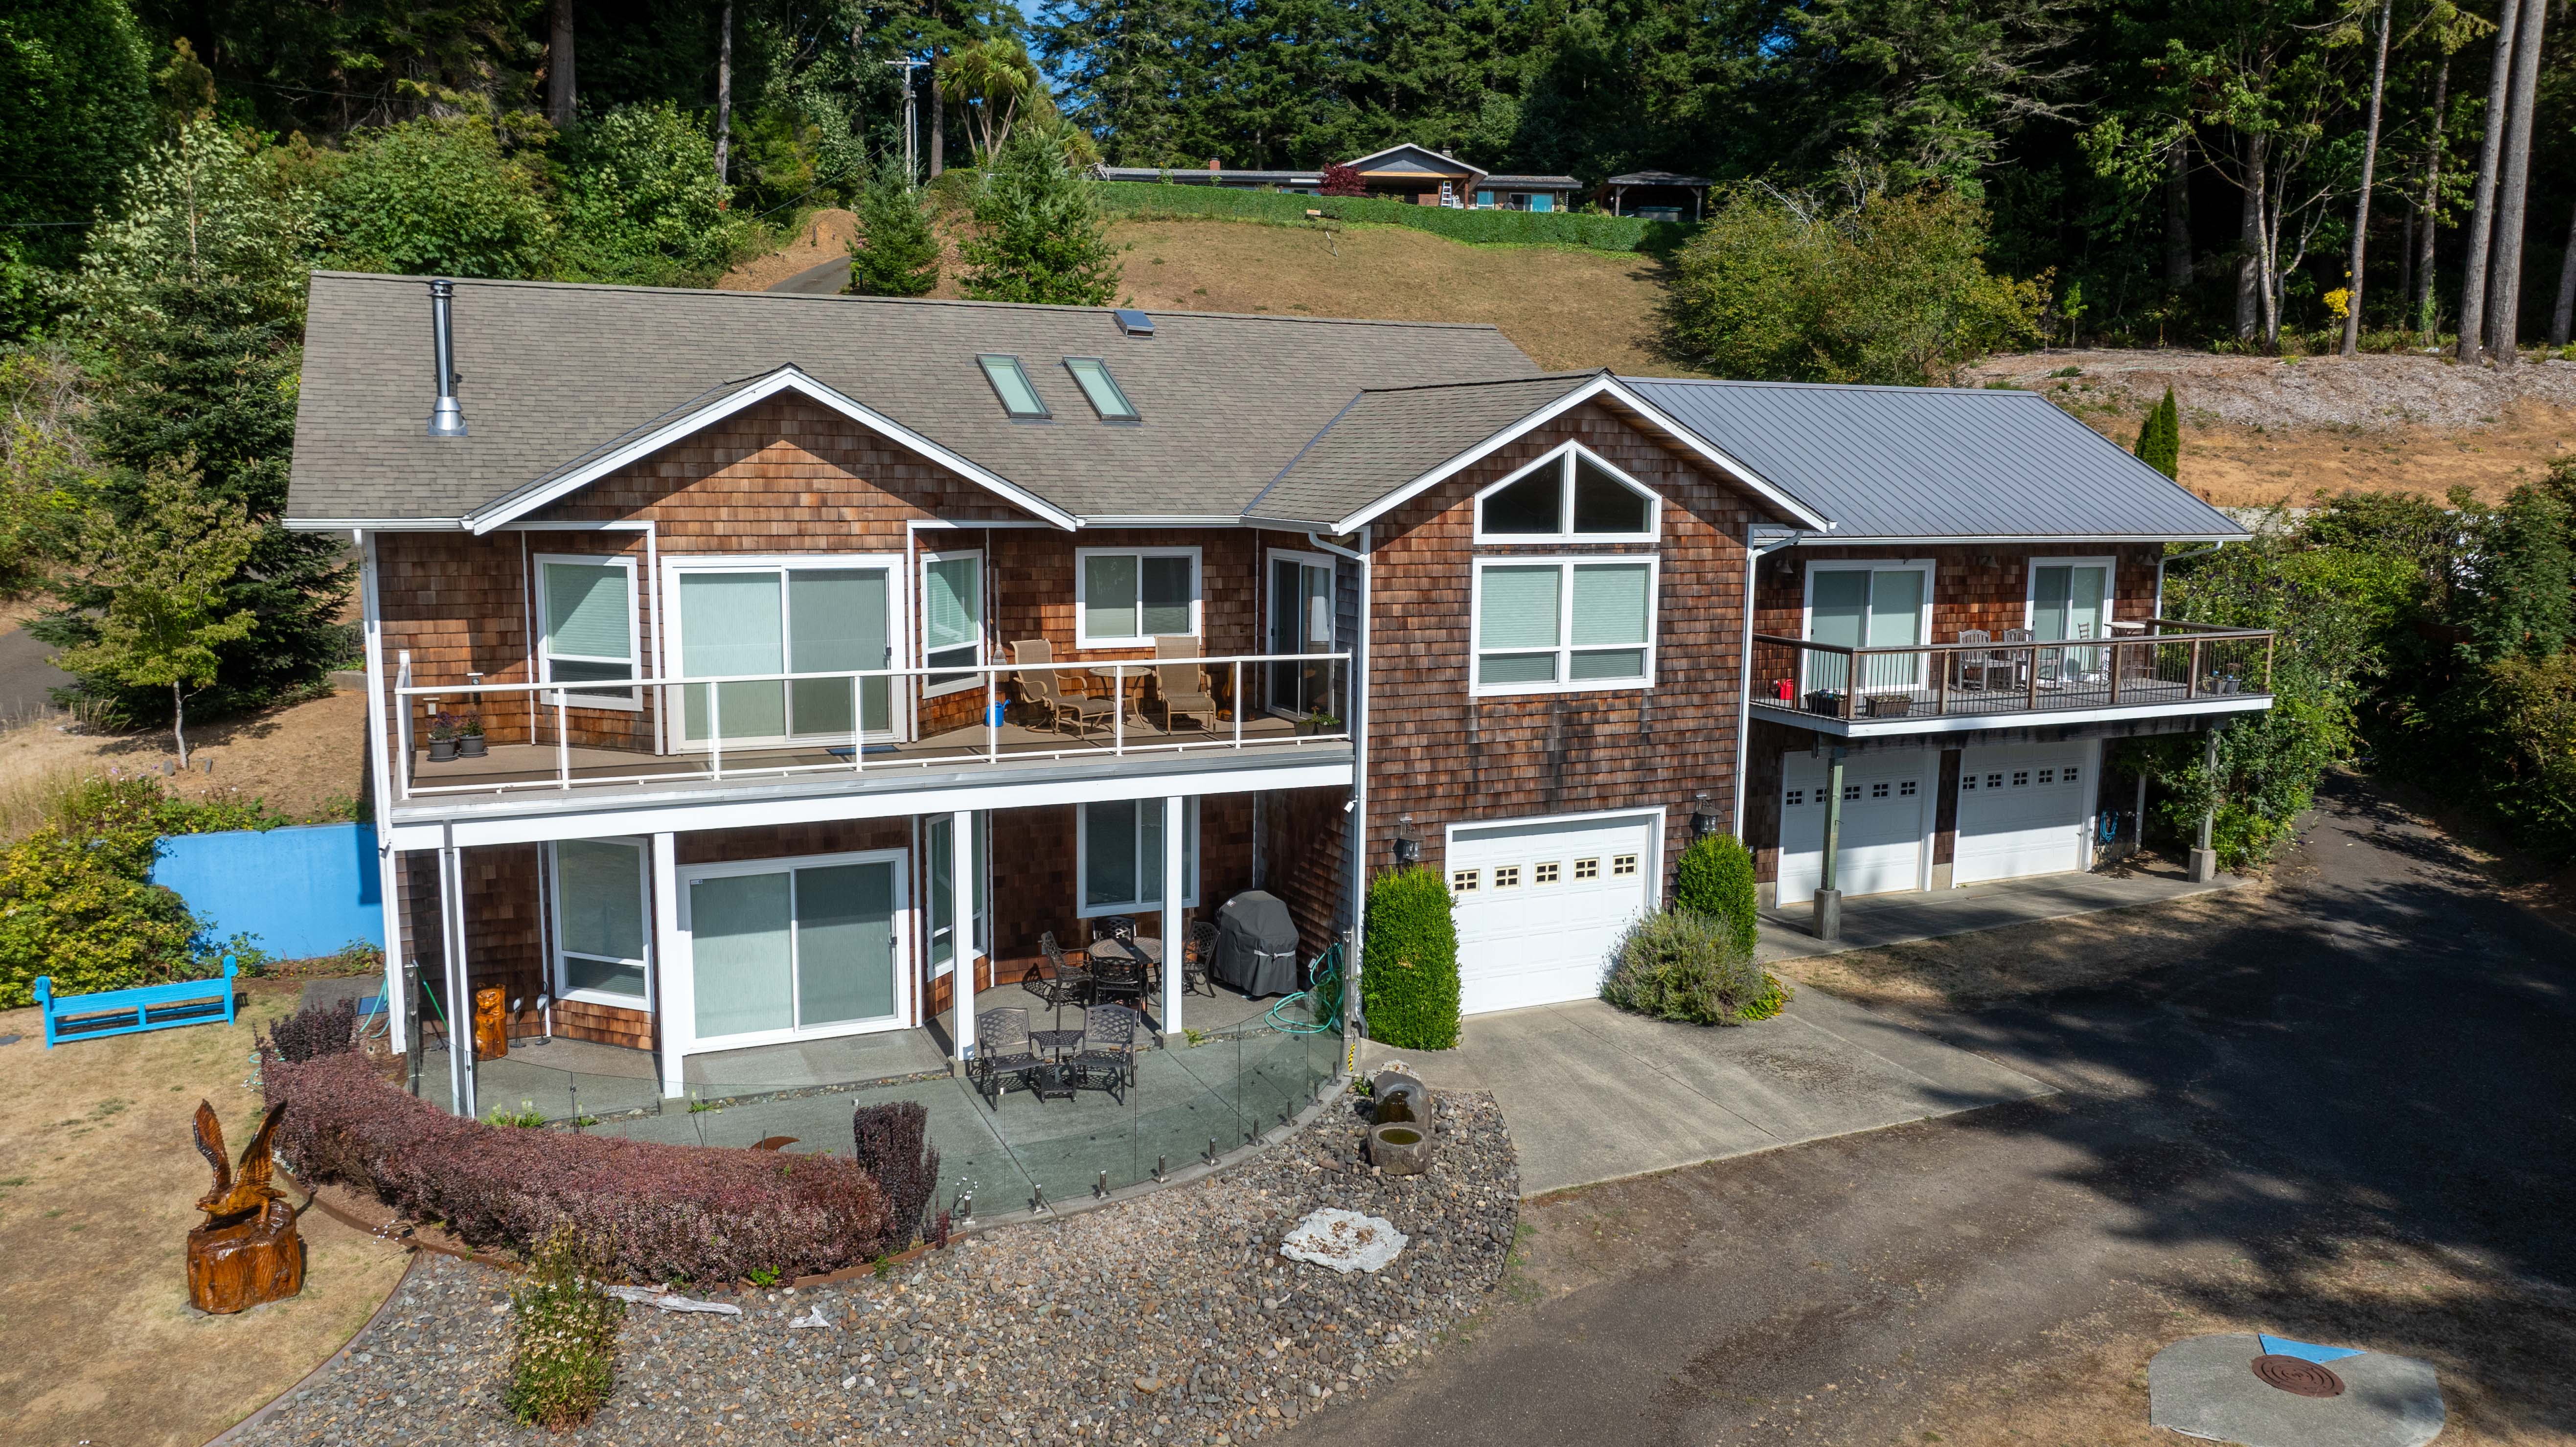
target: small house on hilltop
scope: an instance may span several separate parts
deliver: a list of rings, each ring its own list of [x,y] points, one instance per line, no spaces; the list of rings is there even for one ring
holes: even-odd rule
[[[1350,160],[1370,195],[1418,204],[1465,209],[1503,209],[1539,212],[1566,211],[1583,185],[1571,176],[1494,173],[1466,161],[1416,144],[1402,143]],[[1092,174],[1102,180],[1202,185],[1321,194],[1324,181],[1323,169],[1282,171],[1222,168],[1213,159],[1205,170],[1097,165]]]

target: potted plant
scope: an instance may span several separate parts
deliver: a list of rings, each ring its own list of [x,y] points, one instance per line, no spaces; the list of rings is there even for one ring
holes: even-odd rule
[[[1342,727],[1341,721],[1319,706],[1298,722],[1298,731],[1301,736],[1322,736],[1339,732]]]
[[[428,721],[429,761],[435,763],[452,762],[458,755],[460,731],[460,721],[453,715],[443,712],[432,713]]]
[[[478,713],[467,713],[460,721],[458,727],[458,757],[475,758],[486,757],[488,750],[484,723]]]

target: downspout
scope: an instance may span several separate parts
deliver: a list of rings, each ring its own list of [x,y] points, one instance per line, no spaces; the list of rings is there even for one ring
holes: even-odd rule
[[[1759,561],[1766,555],[1795,543],[1795,536],[1775,538],[1764,544],[1754,542],[1754,525],[1748,522],[1746,534],[1747,564],[1745,579],[1740,670],[1737,746],[1734,769],[1734,794],[1730,832],[1750,850],[1751,844],[1742,831],[1746,793],[1746,753],[1749,743],[1749,721],[1751,658]]]
[[[388,739],[377,562],[374,536],[363,529],[352,529],[353,543],[360,552],[363,651],[367,674],[366,700],[371,784],[374,795],[369,812],[374,822],[385,945],[386,976],[382,994],[389,1020],[388,1034],[397,1053],[413,1054],[407,1018],[397,1003],[406,999],[396,858],[390,843],[389,811],[392,801],[390,745]]]
[[[1359,1010],[1361,959],[1360,940],[1364,938],[1369,769],[1367,728],[1372,600],[1370,552],[1372,525],[1363,525],[1358,534],[1358,552],[1330,543],[1311,530],[1305,534],[1308,544],[1329,555],[1353,561],[1357,565],[1359,596],[1358,634],[1350,666],[1350,730],[1354,746],[1354,773],[1351,869],[1352,904],[1351,947],[1346,953],[1343,995],[1346,1038],[1354,1042],[1366,1024]]]

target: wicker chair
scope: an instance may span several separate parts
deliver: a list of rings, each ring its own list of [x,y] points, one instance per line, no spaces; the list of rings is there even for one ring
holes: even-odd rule
[[[1022,979],[1023,987],[1059,1013],[1068,1005],[1088,1006],[1094,998],[1096,980],[1091,971],[1071,964],[1051,931],[1041,935],[1040,948],[1045,962]]]
[[[1204,666],[1197,662],[1197,639],[1186,636],[1157,636],[1155,640],[1157,661],[1155,668],[1157,690],[1167,732],[1177,731],[1177,717],[1192,716],[1202,719],[1205,731],[1213,732],[1218,718],[1218,705],[1212,693]]]
[[[1102,1005],[1087,1011],[1081,1048],[1066,1065],[1072,1072],[1075,1089],[1101,1089],[1123,1104],[1125,1089],[1136,1081],[1136,1060],[1134,1049],[1140,1021],[1139,1013],[1122,1006]]]
[[[997,1111],[999,1096],[1015,1084],[1027,1087],[1029,1074],[1045,1064],[1033,1051],[1027,1008],[1005,1007],[977,1013],[975,1052],[969,1063],[970,1082],[987,1098],[989,1106]]]
[[[1026,700],[1045,712],[1050,730],[1060,733],[1068,718],[1075,724],[1077,737],[1085,736],[1093,726],[1115,730],[1117,700],[1090,696],[1080,691],[1078,677],[1070,690],[1065,686],[1065,676],[1053,668],[1052,646],[1047,639],[1015,641],[1012,645],[1014,666]]]

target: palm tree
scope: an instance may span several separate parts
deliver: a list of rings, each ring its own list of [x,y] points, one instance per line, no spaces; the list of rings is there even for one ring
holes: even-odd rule
[[[988,162],[1008,139],[1021,104],[1039,86],[1039,72],[1023,45],[1015,38],[995,36],[976,41],[941,58],[938,64],[939,93],[966,111],[975,127],[975,143],[981,156]]]

